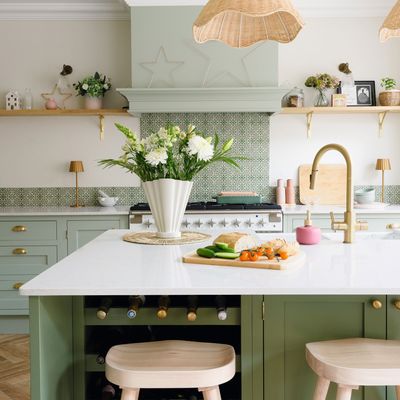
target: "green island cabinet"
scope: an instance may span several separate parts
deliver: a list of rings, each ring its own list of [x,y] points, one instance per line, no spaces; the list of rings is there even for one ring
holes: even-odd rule
[[[135,320],[126,319],[126,307],[112,308],[106,320],[101,321],[96,318],[96,307],[83,297],[32,297],[30,301],[32,321],[32,400],[50,400],[56,398],[60,400],[91,400],[89,379],[92,373],[103,373],[105,367],[96,363],[96,356],[90,347],[91,337],[88,332],[95,327],[116,326],[151,326],[155,328],[177,326],[178,339],[190,332],[188,326],[198,329],[206,327],[204,340],[222,341],[228,343],[240,332],[240,341],[237,347],[237,368],[236,385],[239,378],[239,388],[235,396],[222,396],[226,399],[257,400],[276,400],[311,399],[317,378],[305,363],[305,344],[309,342],[354,337],[400,339],[400,311],[394,306],[400,296],[369,295],[321,296],[302,295],[298,296],[241,296],[236,306],[229,309],[229,318],[225,321],[217,321],[213,307],[199,308],[199,318],[194,322],[186,322],[184,310],[171,307],[169,317],[162,322],[155,317],[156,308],[150,306],[141,310]],[[395,400],[394,388],[374,387],[355,391],[352,398],[356,400]],[[328,400],[335,399],[336,386],[331,385]]]
[[[0,217],[0,333],[27,333],[29,329],[29,323],[28,319],[29,311],[28,299],[19,295],[18,290],[21,285],[99,235],[109,229],[120,229],[128,227],[128,215],[98,215],[74,217],[68,216],[20,216]]]

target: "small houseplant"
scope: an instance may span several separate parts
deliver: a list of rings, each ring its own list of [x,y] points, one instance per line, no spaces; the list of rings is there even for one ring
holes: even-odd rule
[[[308,77],[305,82],[305,86],[308,87],[315,88],[318,92],[314,105],[317,107],[325,107],[329,106],[329,101],[326,95],[326,89],[336,89],[339,85],[339,80],[337,77],[330,75],[326,73],[321,73],[323,74],[319,74],[312,76]]]
[[[397,84],[395,79],[386,77],[387,78],[382,78],[381,83],[381,87],[385,88],[384,89],[379,95],[379,101],[382,106],[399,106],[400,104],[400,90],[395,89]]]
[[[126,137],[126,142],[122,148],[123,154],[117,159],[108,159],[102,160],[98,163],[105,167],[119,166],[139,176],[158,229],[157,236],[161,238],[177,238],[181,236],[180,229],[182,220],[193,184],[192,180],[199,172],[216,162],[223,162],[234,167],[240,168],[236,161],[243,158],[230,155],[233,143],[233,139],[228,140],[220,146],[218,136],[213,138],[198,131],[194,125],[189,125],[185,131],[176,126],[170,125],[161,128],[156,132],[140,140],[135,133],[128,128],[117,123],[116,127]]]
[[[77,92],[77,96],[84,96],[85,100],[85,108],[90,109],[100,109],[102,106],[102,100],[106,92],[111,89],[111,81],[108,77],[97,72],[93,73],[95,74],[85,77],[83,80],[73,84],[74,87]]]

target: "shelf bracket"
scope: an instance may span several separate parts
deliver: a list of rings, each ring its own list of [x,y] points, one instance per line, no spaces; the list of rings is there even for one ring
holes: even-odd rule
[[[381,112],[378,114],[379,120],[379,137],[382,137],[383,135],[383,127],[386,116],[388,112],[389,111],[383,111],[385,112]]]
[[[311,137],[312,130],[312,126],[313,112],[308,112],[306,116],[307,118],[307,138],[310,139]]]
[[[104,140],[104,115],[100,114],[99,117],[100,136],[100,139],[101,141]]]

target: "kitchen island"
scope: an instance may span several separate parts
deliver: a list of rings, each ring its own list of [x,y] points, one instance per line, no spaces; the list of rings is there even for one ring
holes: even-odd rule
[[[90,346],[88,335],[93,326],[128,325],[187,325],[183,309],[171,308],[171,318],[160,322],[154,315],[154,309],[146,309],[134,320],[126,320],[123,307],[112,308],[108,319],[96,322],[93,296],[117,296],[121,298],[134,294],[149,296],[226,295],[233,300],[230,316],[226,321],[216,322],[213,307],[199,308],[199,317],[193,326],[210,326],[215,328],[215,341],[231,341],[230,331],[221,334],[221,327],[240,327],[240,353],[241,395],[236,398],[244,400],[258,400],[304,398],[311,397],[315,378],[304,363],[304,344],[308,341],[356,336],[400,338],[400,327],[397,297],[400,292],[400,272],[396,258],[399,242],[389,235],[381,234],[379,239],[360,234],[353,245],[341,244],[342,235],[329,235],[318,246],[302,247],[307,256],[305,265],[292,271],[276,271],[183,264],[180,257],[194,251],[200,245],[170,246],[146,246],[123,242],[121,238],[128,231],[114,230],[103,234],[24,285],[20,290],[22,295],[30,296],[32,355],[32,400],[92,399],[87,396],[85,379],[89,373],[101,371],[100,367],[92,363],[93,357],[87,350]],[[371,388],[360,394],[365,400],[386,399],[384,388]],[[276,236],[262,235],[262,240]],[[290,241],[294,235],[283,235]]]

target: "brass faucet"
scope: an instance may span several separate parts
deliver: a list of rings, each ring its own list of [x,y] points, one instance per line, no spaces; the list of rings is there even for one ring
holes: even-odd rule
[[[354,212],[354,203],[352,176],[352,164],[350,156],[346,148],[338,144],[328,144],[319,150],[314,159],[312,167],[312,172],[310,176],[310,188],[312,191],[315,187],[317,173],[320,160],[325,153],[330,150],[335,150],[341,153],[346,161],[347,169],[346,198],[346,210],[344,214],[344,222],[336,222],[332,211],[330,214],[331,218],[331,226],[333,230],[344,230],[344,243],[352,243],[354,239],[354,232],[357,230],[368,230],[368,222],[356,222]]]

